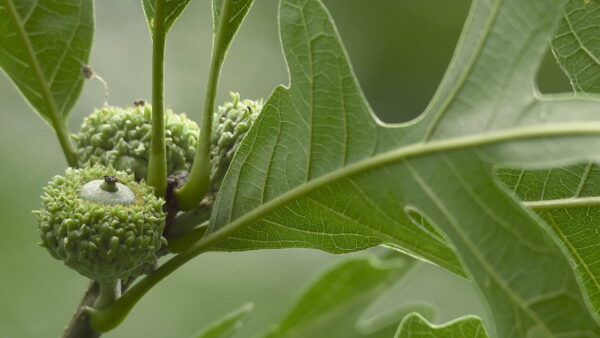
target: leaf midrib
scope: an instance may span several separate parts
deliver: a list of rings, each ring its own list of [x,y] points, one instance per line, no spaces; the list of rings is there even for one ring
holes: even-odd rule
[[[41,90],[41,95],[48,110],[49,114],[47,115],[54,128],[57,125],[61,117],[53,98],[38,61],[33,50],[33,47],[27,35],[24,27],[14,5],[13,0],[3,0],[8,13],[19,38],[24,47],[29,64]]]
[[[549,137],[595,135],[600,135],[600,122],[590,123],[552,124],[512,129],[448,139],[441,141],[434,141],[426,143],[416,143],[377,155],[338,169],[293,188],[273,199],[264,203],[233,221],[223,226],[198,242],[190,249],[190,253],[198,251],[203,251],[206,247],[217,243],[235,231],[259,219],[280,207],[322,187],[327,185],[378,167],[408,159],[446,151],[465,149],[506,142]]]

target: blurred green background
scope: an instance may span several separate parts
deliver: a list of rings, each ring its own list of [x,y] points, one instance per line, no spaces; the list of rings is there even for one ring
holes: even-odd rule
[[[39,207],[41,189],[51,176],[63,173],[65,162],[53,133],[24,101],[5,76],[0,76],[0,174],[3,180],[0,196],[0,210],[3,234],[0,239],[0,337],[57,337],[68,322],[88,281],[56,261],[37,245],[37,225],[30,211]],[[421,112],[431,97],[450,59],[469,6],[467,0],[377,0],[324,0],[337,24],[360,82],[374,110],[384,121],[395,122],[410,120]],[[262,330],[282,315],[302,289],[325,268],[344,258],[310,250],[280,250],[239,253],[211,253],[200,256],[161,283],[143,298],[122,326],[106,335],[110,337],[189,337],[209,323],[246,302],[255,302],[255,309],[238,337],[248,337]],[[139,1],[103,0],[96,3],[96,33],[91,63],[96,72],[109,83],[111,105],[129,105],[136,99],[150,97],[150,39]],[[289,82],[278,39],[276,0],[257,0],[234,43],[224,68],[218,102],[226,101],[229,91],[237,91],[247,98],[267,98],[274,86]],[[166,73],[166,101],[168,106],[199,121],[210,53],[210,5],[208,0],[195,0],[173,29],[168,42]],[[485,316],[484,308],[471,284],[434,266],[422,265],[376,304],[375,308],[392,308],[410,300],[432,301],[439,309],[438,323],[469,313]],[[70,120],[71,129],[75,131],[85,115],[103,102],[103,91],[99,82],[88,82]],[[544,92],[570,91],[570,86],[549,54],[539,75],[539,85]]]

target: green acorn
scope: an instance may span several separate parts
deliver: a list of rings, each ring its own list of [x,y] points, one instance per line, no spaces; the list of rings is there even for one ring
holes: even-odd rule
[[[43,208],[35,212],[38,219],[42,246],[46,248],[52,256],[85,276],[98,281],[101,287],[101,298],[106,302],[102,295],[113,294],[120,281],[132,277],[157,262],[157,252],[167,242],[162,236],[165,220],[165,214],[162,209],[164,201],[154,196],[153,189],[143,182],[137,183],[132,175],[102,166],[96,166],[84,169],[67,169],[65,176],[54,176],[44,189]]]
[[[170,230],[171,235],[182,235],[197,225],[202,220],[208,220],[217,194],[233,158],[248,131],[262,111],[263,105],[263,100],[241,100],[238,93],[230,93],[232,100],[219,107],[213,116],[213,120],[210,149],[211,169],[209,189],[200,204],[193,211],[179,213],[173,226]]]
[[[209,192],[209,196],[214,194],[218,191],[233,157],[244,137],[262,110],[263,106],[262,100],[240,100],[239,93],[230,93],[232,100],[219,107],[213,118],[213,122],[211,142],[211,188]]]
[[[85,119],[78,134],[74,136],[77,146],[80,163],[89,166],[100,164],[106,166],[111,165],[118,170],[133,172],[137,181],[147,178],[151,133],[151,122],[152,106],[141,104],[136,107],[125,108],[109,107],[97,110]],[[199,132],[198,125],[183,114],[175,114],[170,110],[165,111],[165,121],[167,168],[169,175],[175,175],[181,172],[190,170],[195,155]]]

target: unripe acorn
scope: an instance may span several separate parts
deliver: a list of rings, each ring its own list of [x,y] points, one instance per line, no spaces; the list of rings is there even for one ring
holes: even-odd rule
[[[230,93],[232,100],[219,107],[213,118],[213,123],[211,139],[211,188],[209,194],[218,191],[235,153],[249,129],[261,112],[263,107],[263,100],[240,100],[239,93]]]
[[[98,164],[106,166],[111,165],[118,170],[133,172],[137,181],[147,178],[151,133],[151,123],[152,107],[147,104],[141,104],[131,108],[107,107],[95,111],[85,119],[78,134],[73,136],[77,144],[79,160],[82,165],[91,166]],[[170,110],[165,110],[165,134],[167,169],[169,175],[175,175],[181,172],[190,170],[195,154],[199,133],[199,129],[196,123],[183,114],[175,114]]]
[[[65,176],[54,176],[44,189],[43,208],[35,213],[38,219],[42,246],[47,248],[51,255],[85,276],[100,282],[102,285],[134,276],[146,267],[156,264],[158,250],[167,242],[162,236],[165,220],[165,214],[162,209],[164,201],[155,197],[152,188],[143,182],[137,183],[132,175],[102,166],[96,166],[83,169],[67,169]]]

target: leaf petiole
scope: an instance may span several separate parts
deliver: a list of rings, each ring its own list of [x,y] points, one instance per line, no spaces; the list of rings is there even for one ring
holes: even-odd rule
[[[202,200],[209,188],[211,167],[210,160],[211,132],[213,121],[213,111],[215,104],[217,90],[219,77],[229,43],[230,39],[227,39],[227,30],[232,4],[232,0],[224,0],[219,22],[214,37],[212,54],[202,120],[198,146],[188,182],[182,188],[175,192],[179,208],[183,210],[190,210],[196,207]]]
[[[167,183],[167,171],[165,137],[164,106],[164,64],[166,33],[165,20],[166,20],[165,7],[165,0],[155,0],[155,11],[154,24],[152,29],[153,45],[152,86],[152,99],[153,103],[152,116],[152,132],[148,171],[148,184],[155,188],[155,193],[157,197],[162,197],[165,195]]]

